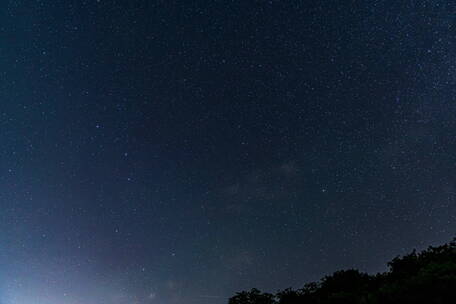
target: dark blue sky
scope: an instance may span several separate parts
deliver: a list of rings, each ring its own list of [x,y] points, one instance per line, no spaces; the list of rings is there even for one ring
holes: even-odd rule
[[[455,5],[453,1],[118,1],[107,0],[37,1],[4,0],[0,6],[0,294],[0,304],[189,304],[224,303],[237,291],[254,287],[271,291],[292,286],[297,287],[337,270],[352,267],[369,272],[384,271],[386,262],[398,254],[451,240],[456,230],[456,74]]]

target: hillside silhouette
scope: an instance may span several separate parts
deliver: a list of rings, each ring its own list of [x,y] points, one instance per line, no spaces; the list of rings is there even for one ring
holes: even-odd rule
[[[456,237],[451,242],[437,247],[430,247],[426,250],[418,253],[414,251],[402,257],[398,256],[388,263],[388,271],[374,275],[365,274],[354,269],[336,271],[332,275],[326,276],[319,281],[307,284],[303,288],[295,290],[290,288],[280,291],[275,294],[262,292],[254,288],[249,291],[240,292],[229,299],[229,304],[385,304],[432,303],[439,304],[456,303]]]

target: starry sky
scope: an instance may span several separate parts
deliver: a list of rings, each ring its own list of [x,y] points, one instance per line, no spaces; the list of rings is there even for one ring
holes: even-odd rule
[[[454,1],[237,1],[3,0],[0,6],[0,304],[223,304],[236,292],[254,287],[273,292],[286,287],[297,288],[334,271],[353,267],[371,273],[386,270],[385,263],[396,255],[450,241],[456,230],[456,5]]]

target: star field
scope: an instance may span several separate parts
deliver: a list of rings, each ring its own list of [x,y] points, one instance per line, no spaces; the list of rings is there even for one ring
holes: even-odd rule
[[[345,3],[326,1],[122,1],[107,0],[37,1],[7,0],[0,7],[0,304],[125,304],[186,304],[225,303],[235,292],[254,287],[266,290],[300,286],[338,269],[354,268],[373,273],[384,270],[385,263],[397,254],[449,241],[456,230],[456,75],[455,4],[451,1],[365,1]]]

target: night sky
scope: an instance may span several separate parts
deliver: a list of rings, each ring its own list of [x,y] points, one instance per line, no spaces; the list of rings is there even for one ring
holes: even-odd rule
[[[371,273],[386,270],[386,262],[397,255],[450,241],[456,231],[456,5],[455,1],[246,1],[3,0],[0,5],[0,304],[223,304],[236,292],[254,287],[273,292],[286,287],[297,288],[334,271],[352,267]]]

